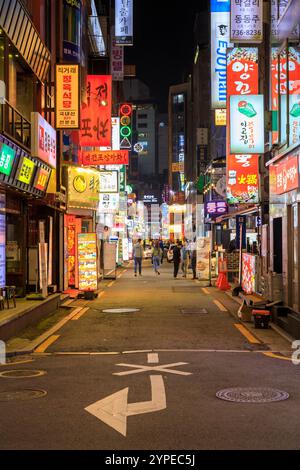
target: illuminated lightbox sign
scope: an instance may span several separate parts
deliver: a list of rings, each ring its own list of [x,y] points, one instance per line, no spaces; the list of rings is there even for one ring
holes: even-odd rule
[[[39,168],[36,175],[34,183],[34,188],[44,192],[46,191],[49,180],[51,173],[51,169]]]
[[[31,152],[33,156],[37,157],[51,166],[51,167],[56,168],[56,132],[54,128],[37,112],[33,112],[31,115]]]
[[[227,48],[232,47],[230,40],[230,0],[211,0],[211,104],[213,109],[222,108],[226,108],[226,85],[227,81],[226,64],[226,58]]]
[[[113,117],[111,118],[112,134],[112,150],[120,150],[120,118],[118,117]]]
[[[121,45],[133,45],[133,0],[115,0],[115,40],[116,44]]]
[[[19,165],[17,180],[28,185],[31,183],[35,167],[35,162],[26,157],[23,157]]]
[[[230,154],[247,154],[264,153],[264,99],[263,95],[249,95],[245,96],[237,95],[232,95],[230,98]]]
[[[129,161],[129,155],[128,150],[121,150],[101,151],[95,150],[93,151],[82,151],[82,164],[87,166],[92,165],[128,165]]]
[[[99,175],[100,179],[100,193],[116,193],[118,192],[119,180],[119,172],[117,171],[100,171]]]
[[[212,200],[205,203],[205,216],[212,217],[214,217],[222,215],[227,213],[228,211],[228,206],[226,202],[221,200]]]
[[[14,149],[3,143],[1,143],[0,146],[0,173],[10,176],[16,153]]]
[[[232,42],[247,43],[258,43],[262,42],[263,38],[263,0],[231,0],[231,31],[230,38]]]
[[[215,125],[218,126],[226,126],[226,109],[216,109],[215,112]]]
[[[273,194],[278,195],[286,193],[299,187],[299,161],[300,153],[296,151],[296,152],[289,155],[284,158],[277,163],[270,165],[270,193]]]
[[[228,155],[226,164],[227,178],[227,200],[229,204],[254,203],[259,203],[259,157],[256,153],[252,155]]]
[[[79,65],[63,65],[57,64],[56,67],[55,97],[56,95],[55,115],[56,129],[78,129],[80,125],[79,94],[80,89],[79,84],[80,79],[79,74]]]

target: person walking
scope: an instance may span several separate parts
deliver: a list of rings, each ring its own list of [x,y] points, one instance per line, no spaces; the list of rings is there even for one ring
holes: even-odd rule
[[[134,266],[134,275],[136,278],[137,274],[137,267],[139,270],[139,274],[141,277],[142,273],[142,264],[143,254],[143,250],[141,242],[143,240],[139,239],[138,240],[136,244],[135,244],[133,248]]]
[[[178,240],[177,239],[176,244],[173,248],[173,254],[174,272],[174,277],[176,280],[178,272],[181,258],[181,247]]]
[[[185,240],[184,242],[181,249],[181,264],[182,276],[185,277],[187,276],[188,260],[188,253],[187,244]]]
[[[159,245],[159,246],[161,250],[161,264],[163,264],[164,254],[164,244],[162,240],[160,240]]]
[[[158,269],[160,265],[161,253],[162,250],[161,249],[157,240],[153,245],[152,250],[153,267],[155,272],[159,275],[160,275],[160,273]]]

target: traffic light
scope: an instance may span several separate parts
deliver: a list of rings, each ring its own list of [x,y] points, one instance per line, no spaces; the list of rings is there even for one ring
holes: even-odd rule
[[[132,105],[127,103],[125,103],[120,105],[119,111],[120,121],[120,149],[131,149],[132,145]]]

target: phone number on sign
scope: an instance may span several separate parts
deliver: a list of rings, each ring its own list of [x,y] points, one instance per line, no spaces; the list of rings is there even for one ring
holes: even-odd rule
[[[242,36],[260,37],[261,35],[261,30],[234,30],[233,29],[232,34],[233,37]]]

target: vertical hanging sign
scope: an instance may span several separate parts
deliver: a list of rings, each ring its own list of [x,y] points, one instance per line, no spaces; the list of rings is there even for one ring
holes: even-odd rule
[[[56,129],[77,129],[80,127],[79,106],[79,93],[80,89],[79,85],[80,81],[79,74],[79,65],[63,65],[57,64],[56,67],[55,94],[56,99],[55,110],[55,124]]]
[[[247,43],[261,43],[263,39],[263,0],[231,0],[231,23],[230,38],[232,42]]]
[[[231,47],[230,40],[230,0],[211,0],[211,105],[213,109],[222,108],[226,108],[226,51],[228,47]]]
[[[87,75],[86,94],[86,102],[83,106],[81,112],[80,145],[83,147],[111,147],[111,119],[112,97],[112,79],[111,75]]]
[[[133,45],[133,0],[115,0],[115,32],[116,44],[121,45]]]
[[[124,77],[124,48],[116,43],[115,32],[115,28],[111,27],[111,43],[110,66],[110,72],[112,76],[112,80],[115,81],[123,81]]]

